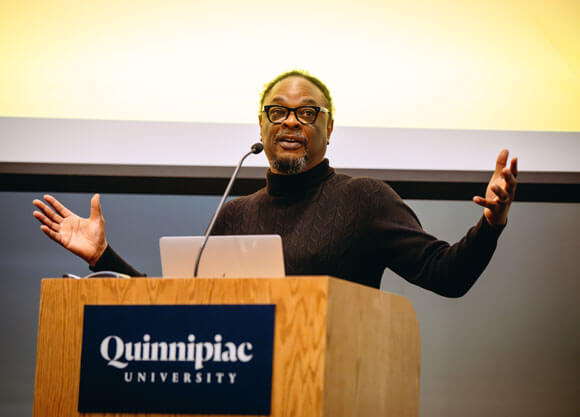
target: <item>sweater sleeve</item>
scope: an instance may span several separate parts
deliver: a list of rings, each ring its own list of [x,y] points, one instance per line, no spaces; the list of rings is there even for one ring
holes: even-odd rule
[[[383,266],[391,269],[409,282],[447,297],[461,297],[470,289],[489,263],[497,245],[497,240],[504,227],[491,227],[482,215],[477,224],[468,230],[465,236],[453,245],[438,239],[424,231],[414,213],[390,187],[384,184],[374,185],[383,189],[373,192],[374,197],[369,218],[369,227],[377,252],[375,259],[379,259]]]
[[[143,277],[147,275],[140,272],[135,269],[125,261],[108,245],[107,247],[97,262],[94,267],[90,267],[91,270],[95,272],[102,271],[112,271],[128,275],[134,277]]]

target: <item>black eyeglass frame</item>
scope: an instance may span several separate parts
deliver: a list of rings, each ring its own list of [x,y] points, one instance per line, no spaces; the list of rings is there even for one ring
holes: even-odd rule
[[[270,123],[277,125],[281,124],[289,118],[291,112],[293,112],[297,120],[302,124],[313,124],[315,123],[320,112],[329,113],[328,109],[322,106],[308,105],[292,108],[285,106],[276,104],[274,105],[263,105],[262,111],[266,112],[267,117]],[[287,114],[285,118],[278,122],[273,122],[270,117],[269,110],[274,107],[279,107],[283,108],[287,110]],[[314,110],[315,112],[314,120],[311,122],[303,122],[298,115],[297,111],[304,108],[309,108]]]

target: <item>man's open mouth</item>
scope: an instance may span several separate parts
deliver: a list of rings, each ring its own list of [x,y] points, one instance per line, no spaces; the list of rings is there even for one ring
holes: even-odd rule
[[[276,139],[276,141],[283,149],[288,150],[295,150],[305,146],[306,140],[300,137],[290,136],[283,135]]]

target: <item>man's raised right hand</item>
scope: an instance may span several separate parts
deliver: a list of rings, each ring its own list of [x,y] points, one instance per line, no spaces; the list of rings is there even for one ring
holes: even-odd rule
[[[44,199],[50,206],[40,200],[34,200],[33,204],[41,211],[34,211],[33,216],[41,222],[41,230],[50,238],[89,263],[91,267],[95,265],[107,247],[107,243],[105,235],[105,224],[100,204],[99,194],[95,194],[91,200],[90,218],[82,218],[71,211],[50,195],[45,195]]]

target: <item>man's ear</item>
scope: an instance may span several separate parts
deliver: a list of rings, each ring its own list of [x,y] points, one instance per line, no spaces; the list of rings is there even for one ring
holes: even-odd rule
[[[329,143],[331,134],[333,130],[334,120],[330,118],[327,124],[327,144]]]
[[[262,127],[263,129],[262,117],[260,113],[258,116],[260,131],[260,139],[261,143],[263,141],[262,138]]]

